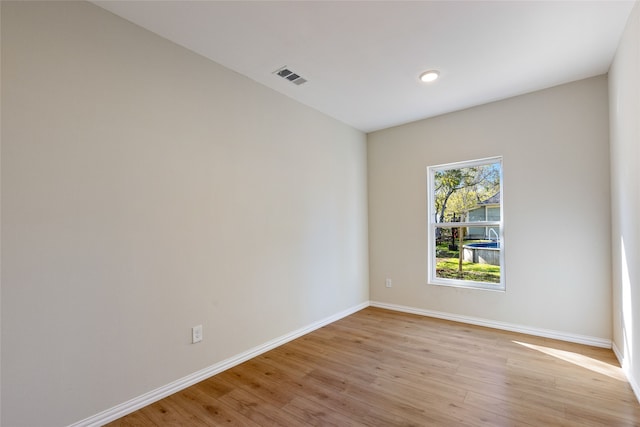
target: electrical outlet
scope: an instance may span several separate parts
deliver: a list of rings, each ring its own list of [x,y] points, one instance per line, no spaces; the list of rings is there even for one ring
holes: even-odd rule
[[[197,325],[192,328],[192,343],[197,343],[203,340],[203,329],[202,325]]]
[[[392,286],[392,280],[389,278],[387,278],[385,282],[385,284],[387,288],[391,288]]]

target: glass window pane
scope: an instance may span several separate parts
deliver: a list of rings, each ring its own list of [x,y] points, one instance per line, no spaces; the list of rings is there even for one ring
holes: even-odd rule
[[[433,177],[433,194],[431,210],[434,216],[433,221],[439,223],[446,222],[499,220],[500,210],[500,180],[501,172],[500,161],[488,164],[466,167],[443,169],[435,169]]]
[[[499,284],[501,280],[501,271],[500,242],[487,239],[466,239],[466,228],[436,227],[435,272],[436,278],[449,279]],[[460,232],[463,236],[462,243],[460,239]]]

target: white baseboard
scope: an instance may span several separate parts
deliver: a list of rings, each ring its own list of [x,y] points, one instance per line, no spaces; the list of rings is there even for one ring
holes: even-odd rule
[[[426,316],[492,328],[532,335],[548,338],[605,348],[611,348],[611,340],[604,339],[596,337],[586,336],[551,330],[536,328],[520,325],[466,316],[416,308],[393,304],[371,301],[370,306],[377,307],[397,311]]]
[[[640,401],[640,386],[631,374],[631,370],[628,362],[624,355],[617,346],[614,341],[612,344],[612,349],[617,358],[634,393],[639,403]]]
[[[628,367],[625,366],[625,362],[626,362],[624,357],[620,351],[614,341],[612,344],[612,349],[621,366],[623,370],[626,370]]]
[[[365,302],[296,330],[222,361],[142,395],[73,424],[68,427],[98,427],[115,420],[179,391],[226,370],[297,338],[365,308],[369,306],[369,302]]]

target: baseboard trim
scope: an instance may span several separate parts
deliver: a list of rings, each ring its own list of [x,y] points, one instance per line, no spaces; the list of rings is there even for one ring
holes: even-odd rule
[[[614,341],[612,344],[612,349],[622,368],[625,372],[628,368],[628,366],[625,366],[625,359],[615,343]]]
[[[626,377],[635,395],[636,399],[640,402],[640,385],[636,382],[634,378],[631,374],[631,370],[628,362],[624,355],[617,346],[614,341],[612,344],[612,349],[621,366]]]
[[[92,416],[70,425],[69,427],[98,427],[122,417],[141,408],[235,366],[268,351],[322,327],[370,306],[367,301],[301,328],[255,347],[182,378]]]
[[[370,305],[374,307],[437,318],[487,327],[515,332],[576,343],[605,348],[611,348],[612,344],[611,340],[556,331],[537,328],[503,322],[441,312],[393,304],[371,301]]]

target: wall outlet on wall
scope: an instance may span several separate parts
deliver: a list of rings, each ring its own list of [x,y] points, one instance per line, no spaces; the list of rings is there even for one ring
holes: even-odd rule
[[[385,282],[385,286],[388,288],[391,288],[392,286],[392,280],[389,278],[387,278]]]
[[[192,328],[192,343],[197,343],[203,340],[203,329],[202,325],[197,325]]]

